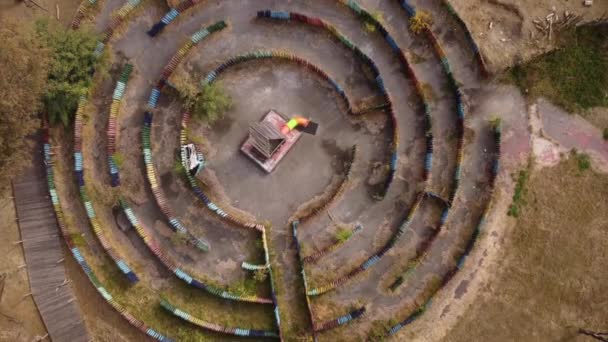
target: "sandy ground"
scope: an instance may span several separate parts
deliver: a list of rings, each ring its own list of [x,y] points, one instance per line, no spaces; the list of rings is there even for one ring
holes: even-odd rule
[[[0,217],[2,221],[2,239],[0,239],[0,276],[0,341],[31,341],[46,334],[46,330],[31,296],[23,297],[29,293],[29,283],[26,268],[19,268],[25,264],[22,246],[13,243],[20,240],[19,228],[16,222],[15,210],[12,198],[12,190],[7,190],[0,195]]]
[[[590,21],[598,18],[608,12],[608,1],[594,1],[593,7],[584,7],[583,1],[567,0],[451,0],[452,5],[459,12],[481,49],[491,71],[496,72],[504,69],[516,63],[526,61],[553,48],[553,42],[543,37],[540,31],[535,28],[533,20],[539,18],[544,19],[550,13],[554,11],[559,16],[563,16],[565,11],[582,16],[585,21]]]
[[[79,0],[35,0],[35,2],[47,10],[44,10],[34,5],[26,6],[20,1],[16,0],[2,0],[0,3],[0,19],[6,19],[8,18],[27,21],[34,20],[38,18],[47,17],[57,20],[57,7],[59,10],[59,20],[63,25],[67,25],[71,22],[73,14],[76,10],[80,2]]]

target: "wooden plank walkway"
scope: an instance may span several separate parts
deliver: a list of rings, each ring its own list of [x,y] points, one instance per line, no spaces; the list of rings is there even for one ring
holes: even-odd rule
[[[42,159],[34,155],[33,166],[24,172],[23,176],[13,182],[14,199],[23,245],[29,280],[32,295],[51,339],[55,342],[89,342],[89,335],[84,322],[82,313],[66,277],[63,260],[64,256],[63,252],[62,239],[56,220],[42,168]],[[33,154],[41,154],[40,149],[33,149]]]

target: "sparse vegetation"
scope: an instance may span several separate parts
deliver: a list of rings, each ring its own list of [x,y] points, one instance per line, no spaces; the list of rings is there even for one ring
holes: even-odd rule
[[[511,204],[508,211],[508,215],[516,218],[519,217],[522,207],[525,203],[525,196],[527,192],[527,184],[529,176],[529,170],[520,170],[517,176],[515,189]]]
[[[591,167],[591,163],[589,155],[584,153],[577,153],[576,151],[572,151],[576,159],[579,171],[583,171],[587,170]]]
[[[267,269],[259,269],[254,272],[254,280],[261,283],[262,282],[263,282],[267,279],[268,273]]]
[[[433,23],[433,19],[431,15],[428,11],[422,10],[418,10],[414,16],[410,18],[409,25],[410,29],[413,33],[418,34],[422,33],[431,28]]]
[[[340,227],[336,232],[334,238],[338,243],[343,243],[347,241],[352,235],[353,234],[352,230],[348,229],[344,227]]]
[[[120,152],[115,152],[112,156],[115,163],[118,168],[121,168],[123,164],[124,160],[124,155]]]
[[[603,129],[603,138],[604,140],[608,140],[608,127],[607,127]]]
[[[176,246],[183,246],[187,244],[188,238],[187,234],[182,232],[177,231],[172,234],[171,233],[170,239],[171,243]]]
[[[186,170],[184,166],[180,160],[176,160],[174,163],[173,168],[173,173],[177,176],[183,176],[186,174]]]
[[[376,31],[377,30],[376,25],[374,21],[378,22],[382,24],[384,23],[382,12],[378,11],[371,11],[370,14],[373,19],[365,19],[363,22],[363,28],[368,32],[372,33]]]
[[[387,333],[392,327],[398,323],[394,318],[389,320],[377,320],[372,322],[372,327],[368,333],[367,340],[369,342],[381,342],[386,340]]]
[[[582,27],[562,35],[559,48],[524,65],[516,65],[510,71],[510,79],[531,97],[545,96],[553,102],[572,112],[599,106],[608,106],[608,95],[606,91],[608,87],[608,53],[608,38],[607,29],[598,26]]]

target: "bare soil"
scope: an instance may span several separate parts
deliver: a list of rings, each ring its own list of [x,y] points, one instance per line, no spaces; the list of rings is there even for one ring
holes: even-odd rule
[[[594,1],[594,5],[590,7],[584,7],[583,1],[565,0],[450,0],[453,6],[464,20],[481,50],[491,71],[498,72],[518,63],[527,61],[554,48],[554,40],[548,40],[535,28],[533,20],[540,19],[544,21],[546,16],[554,11],[558,16],[562,17],[565,11],[580,16],[586,21],[591,21],[600,17],[608,12],[608,1]]]

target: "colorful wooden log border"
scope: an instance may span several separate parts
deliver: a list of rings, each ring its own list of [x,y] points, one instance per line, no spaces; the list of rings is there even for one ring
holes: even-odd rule
[[[425,117],[426,134],[427,142],[427,151],[424,172],[424,179],[427,180],[432,162],[432,141],[430,107],[430,102],[423,89],[422,84],[418,79],[407,57],[387,30],[372,14],[363,8],[353,0],[335,0],[339,3],[344,5],[355,12],[357,16],[366,22],[373,24],[382,35],[406,70],[406,74],[411,81],[422,103]],[[165,14],[165,16],[148,31],[148,34],[153,37],[159,33],[180,14],[197,4],[201,0],[185,0]],[[379,197],[382,198],[386,194],[395,175],[397,167],[397,153],[393,153],[390,160],[389,177]],[[395,127],[395,131],[393,139],[393,151],[396,151],[399,143],[399,138],[397,129],[395,116],[393,114],[393,127]],[[290,19],[290,17],[286,17],[290,12],[274,12],[279,14],[274,16],[274,19]],[[383,94],[389,96],[382,81]],[[312,18],[307,17],[316,24],[320,24]]]
[[[424,197],[424,193],[419,193],[414,204],[410,209],[407,217],[394,234],[380,250],[370,257],[360,265],[345,275],[325,285],[315,288],[307,290],[307,296],[318,296],[333,290],[343,285],[350,280],[377,264],[385,254],[389,252],[396,244],[409,228],[414,215],[419,207],[421,202]]]
[[[399,276],[396,279],[388,288],[393,291],[397,289],[416,269],[425,259],[427,256],[428,251],[438,235],[443,230],[449,214],[449,207],[446,206],[443,211],[440,220],[439,227],[436,229],[434,229],[429,237],[423,241],[416,251],[415,257],[411,260],[408,263],[406,270]]]
[[[199,198],[205,205],[209,209],[223,219],[239,226],[256,230],[260,232],[264,229],[263,224],[255,222],[249,222],[230,214],[210,199],[199,185],[197,179],[188,172],[184,172],[189,184],[197,198]],[[188,143],[187,131],[188,133],[188,126],[192,115],[188,112],[184,112],[182,116],[180,135],[180,143],[182,147]],[[180,156],[180,160],[185,170],[188,170],[186,153],[184,149],[181,149]]]
[[[305,264],[310,264],[314,263],[323,257],[336,250],[356,234],[363,230],[363,225],[357,224],[354,229],[352,229],[349,237],[345,240],[339,240],[321,249],[316,252],[302,258],[302,262]]]
[[[486,223],[488,214],[492,205],[492,199],[486,205],[479,221],[471,237],[467,243],[462,253],[459,257],[454,267],[444,275],[440,286],[432,293],[427,301],[402,321],[390,328],[387,334],[388,336],[396,334],[399,330],[418,319],[431,304],[433,296],[448,284],[457,272],[463,268],[467,257],[473,249],[478,238]],[[496,151],[494,157],[494,162],[492,163],[491,178],[491,184],[490,193],[493,194],[494,190],[495,180],[499,171],[499,163],[501,152],[501,126],[499,124],[492,128],[496,145]]]
[[[150,133],[152,122],[152,112],[146,111],[144,117],[144,126],[142,130],[142,138],[144,157],[144,161],[146,165],[146,173],[157,203],[169,221],[172,227],[178,231],[186,231],[185,227],[174,216],[157,182],[156,172],[152,161],[152,157],[150,139]],[[170,60],[168,64],[164,67],[159,80],[152,90],[147,104],[150,109],[154,110],[161,95],[161,91],[170,76],[192,47],[214,32],[220,31],[228,25],[222,20],[194,33],[189,40]],[[265,258],[265,262],[268,268],[270,279],[272,300],[276,324],[280,336],[281,336],[280,313],[276,296],[275,282],[270,262],[270,256],[265,228],[261,230]]]
[[[133,68],[131,64],[126,64],[123,68],[119,79],[116,84],[112,98],[112,102],[108,119],[106,134],[107,138],[107,149],[106,149],[108,160],[108,169],[110,177],[110,182],[112,187],[116,187],[120,185],[119,167],[115,159],[117,136],[117,118],[123,96],[126,90],[127,85],[130,73],[131,73]]]
[[[382,23],[377,20],[370,12],[365,9],[354,0],[335,0],[351,9],[364,22],[373,25],[383,37],[404,68],[406,76],[408,77],[415,90],[416,95],[420,99],[424,113],[425,123],[426,151],[423,175],[425,182],[428,180],[432,163],[433,151],[432,119],[430,114],[431,110],[430,100],[424,90],[423,85],[419,80],[408,58]],[[397,165],[391,165],[391,173],[395,173]]]
[[[307,307],[309,312],[310,321],[312,329],[312,337],[314,342],[317,342],[317,333],[336,328],[337,327],[348,323],[360,317],[364,314],[366,309],[364,306],[353,311],[347,314],[325,322],[315,324],[312,306],[308,292],[308,284],[303,259],[301,253],[301,245],[298,238],[297,228],[300,222],[296,220],[291,223],[294,240],[296,247],[297,254],[300,265],[306,296]]]
[[[117,11],[113,13],[110,23],[103,32],[101,38],[98,42],[94,52],[96,56],[100,56],[102,54],[106,44],[108,43],[112,36],[114,32],[125,20],[128,15],[136,8],[141,4],[142,0],[126,0],[124,4]]]
[[[255,51],[234,57],[222,63],[209,73],[201,82],[202,86],[210,84],[216,81],[219,76],[230,67],[248,61],[263,59],[275,59],[291,61],[304,66],[313,71],[329,82],[344,101],[350,113],[350,102],[342,87],[320,68],[304,59],[285,51]],[[203,202],[207,207],[221,217],[238,224],[247,228],[253,228],[260,231],[264,228],[262,224],[251,222],[245,222],[229,214],[211,201],[199,186],[195,178],[191,175],[187,173],[187,177],[192,188],[195,193]],[[341,184],[329,198],[325,203],[305,217],[298,218],[298,220],[305,220],[322,211],[330,205],[342,194],[349,182],[352,168],[353,161],[355,160],[357,148],[354,145],[351,152],[351,162]],[[182,117],[180,136],[180,143],[183,145],[188,142],[187,132],[189,123],[191,118],[190,113],[186,112]],[[181,156],[182,163],[185,167],[186,159],[185,152],[182,151]]]
[[[79,5],[70,25],[71,30],[72,29],[77,29],[80,27],[81,23],[82,20],[89,11],[91,9],[96,5],[97,1],[98,0],[83,0]]]
[[[364,315],[366,311],[366,307],[361,307],[352,311],[347,314],[331,320],[318,324],[313,327],[314,331],[318,333],[336,328],[340,326],[345,325]]]
[[[462,28],[465,35],[472,49],[480,68],[480,71],[483,77],[489,77],[489,72],[484,58],[475,39],[473,37],[471,32],[466,24],[452,5],[449,0],[442,0],[442,3],[446,8],[450,14],[454,16],[454,17],[458,23]]]
[[[291,222],[293,237],[296,246],[296,250],[304,286],[307,309],[309,314],[309,318],[312,331],[312,336],[313,342],[317,342],[317,337],[316,333],[313,310],[310,298],[308,294],[309,290],[307,278],[304,266],[302,259],[301,246],[298,237],[297,228],[298,230],[299,221],[296,220]]]
[[[84,123],[83,113],[87,100],[83,95],[80,100],[75,118],[74,129],[74,169],[75,179],[79,189],[81,201],[85,207],[90,226],[105,251],[115,263],[120,270],[132,284],[139,280],[137,276],[127,264],[124,259],[113,247],[107,238],[101,223],[98,219],[94,209],[94,205],[86,189],[84,173],[84,156],[82,152],[82,147],[83,139],[82,134]]]
[[[391,170],[395,169],[398,162],[398,154],[397,152],[399,141],[398,131],[399,133],[398,122],[393,107],[393,102],[391,96],[384,85],[384,81],[375,62],[351,41],[348,37],[343,34],[332,24],[320,18],[308,16],[297,12],[281,12],[269,10],[257,11],[257,18],[266,18],[289,22],[298,22],[324,29],[364,61],[371,71],[375,82],[385,101],[382,105],[389,112],[393,133],[391,148],[389,155]],[[388,189],[394,178],[395,172],[390,172],[385,184],[379,196],[384,197],[388,191]],[[353,112],[351,108],[349,114],[358,115],[362,114],[359,112]]]
[[[156,256],[160,263],[180,279],[192,286],[203,290],[215,296],[225,299],[237,301],[257,303],[268,304],[272,304],[272,300],[255,296],[244,296],[238,295],[208,284],[201,280],[196,279],[183,270],[167,255],[163,253],[162,244],[155,239],[148,228],[143,225],[139,220],[124,198],[120,198],[119,203],[128,220],[150,251]]]
[[[55,186],[54,175],[54,165],[52,149],[50,142],[48,123],[44,119],[42,134],[44,159],[45,163],[48,190],[53,206],[57,222],[64,240],[70,252],[82,270],[98,292],[108,304],[132,325],[139,330],[156,340],[163,342],[172,342],[173,340],[160,333],[139,320],[127,311],[122,305],[115,301],[111,294],[103,285],[97,277],[87,262],[85,256],[79,249],[74,242],[67,226],[59,197]]]
[[[212,33],[222,30],[226,27],[226,23],[222,20],[194,33],[186,44],[179,49],[177,53],[173,55],[169,62],[164,68],[158,81],[152,90],[149,97],[147,104],[151,111],[146,111],[144,115],[144,119],[142,131],[142,148],[147,178],[150,185],[157,204],[167,219],[172,229],[187,236],[189,243],[204,251],[209,249],[208,243],[203,240],[193,236],[183,224],[175,216],[165,197],[164,193],[158,183],[156,174],[156,170],[152,159],[151,140],[151,129],[153,118],[152,110],[156,108],[162,89],[165,85],[168,79],[178,65],[193,47]]]
[[[445,52],[436,36],[428,26],[425,30],[426,35],[433,45],[434,51],[440,61],[442,67],[448,78],[449,84],[452,88],[455,94],[457,109],[457,128],[458,132],[457,155],[455,169],[453,177],[453,183],[454,183],[449,196],[449,203],[452,204],[460,183],[461,173],[461,168],[464,152],[464,127],[465,111],[464,107],[463,94],[457,81],[454,76]],[[402,7],[406,12],[409,18],[416,16],[416,11],[415,7],[409,4],[407,0],[399,0]]]
[[[273,331],[260,330],[241,328],[230,328],[221,326],[217,324],[204,321],[191,315],[187,312],[181,310],[164,299],[162,299],[160,305],[161,303],[162,308],[183,320],[209,331],[225,334],[248,337],[255,337],[278,338],[277,332]]]

